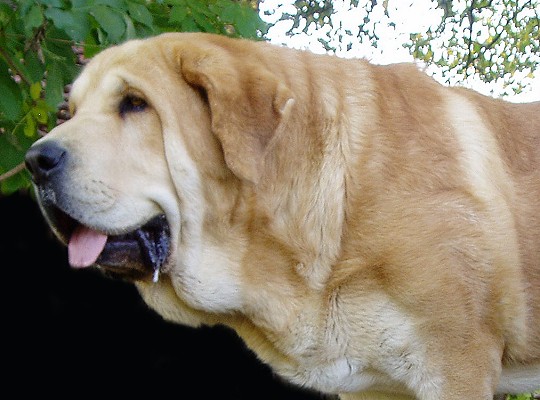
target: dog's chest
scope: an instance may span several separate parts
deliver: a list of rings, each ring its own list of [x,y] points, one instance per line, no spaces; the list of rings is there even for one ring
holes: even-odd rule
[[[274,339],[282,352],[291,356],[297,363],[273,367],[284,377],[302,386],[329,393],[357,392],[363,390],[375,390],[379,388],[390,388],[397,393],[406,393],[405,384],[416,376],[426,376],[421,370],[425,364],[424,350],[420,343],[412,323],[392,302],[380,294],[366,295],[362,302],[348,303],[346,299],[337,296],[330,301],[329,310],[320,326],[318,322],[322,320],[308,314],[299,316],[287,329],[287,333],[276,335]]]

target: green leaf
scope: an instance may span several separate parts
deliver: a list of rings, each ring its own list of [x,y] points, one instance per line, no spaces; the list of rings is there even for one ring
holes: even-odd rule
[[[11,19],[12,19],[14,12],[9,5],[4,3],[0,3],[0,29],[4,29],[8,24]]]
[[[5,63],[0,59],[0,93],[3,93],[0,96],[0,117],[13,121],[17,120],[20,116],[22,112],[22,100],[21,89],[17,83],[12,78]]]
[[[126,1],[124,0],[92,0],[95,5],[104,5],[117,10],[126,10]]]
[[[124,14],[124,21],[126,25],[126,31],[125,36],[126,40],[128,40],[137,38],[137,32],[134,24],[132,18],[126,14]]]
[[[46,80],[45,99],[46,103],[52,110],[56,110],[59,105],[64,99],[63,95],[64,91],[64,82],[62,70],[63,68],[61,64],[57,62],[48,63],[47,82]]]
[[[28,51],[24,57],[24,64],[26,68],[25,71],[26,75],[30,81],[35,82],[41,81],[43,79],[45,68],[38,55],[36,51]]]
[[[171,9],[169,17],[169,22],[174,24],[175,23],[181,24],[186,18],[187,14],[187,9],[185,6],[181,5],[176,5],[171,8]]]
[[[205,32],[218,33],[219,33],[219,30],[214,26],[209,18],[204,13],[194,10],[192,10],[192,15],[193,19],[199,27],[200,26]]]
[[[0,192],[5,195],[8,195],[14,193],[22,188],[26,188],[30,187],[30,180],[27,171],[23,169],[22,171],[11,177],[7,179],[0,182]]]
[[[62,30],[72,39],[78,42],[84,41],[90,32],[90,25],[87,12],[84,12],[75,10],[67,11],[56,8],[50,8],[45,11],[45,16],[51,20],[55,26]]]
[[[85,41],[83,49],[83,53],[86,58],[91,58],[102,50],[102,49],[98,44],[95,39],[93,35],[90,35],[86,41]]]
[[[187,32],[200,32],[201,30],[200,28],[193,18],[186,18],[181,24],[181,30]]]
[[[20,16],[24,18],[28,13],[31,8],[36,2],[35,0],[19,0],[18,3],[17,7],[17,11]]]
[[[130,2],[128,5],[128,12],[132,19],[145,25],[153,29],[153,17],[149,10],[144,5]]]
[[[72,8],[83,9],[87,12],[93,8],[98,5],[102,5],[110,7],[114,9],[121,10],[125,10],[126,8],[125,0],[71,0]]]
[[[25,31],[27,35],[31,35],[34,29],[42,25],[44,19],[43,14],[41,8],[38,4],[34,4],[31,8],[27,15],[26,15],[24,19],[24,23]]]
[[[242,6],[240,4],[232,2],[227,2],[227,3],[223,5],[223,8],[220,14],[222,19],[228,23],[232,23],[236,22],[240,15],[241,18],[241,10]]]
[[[30,87],[30,96],[32,100],[38,100],[40,97],[42,88],[41,87],[41,83],[39,82],[34,82]]]
[[[0,134],[0,168],[2,171],[2,173],[6,172],[17,165],[20,161],[19,160],[19,155],[16,147],[12,143],[9,138],[8,134]]]
[[[49,28],[42,46],[45,59],[46,69],[49,71],[51,63],[58,63],[61,65],[60,69],[63,77],[63,81],[67,83],[73,80],[80,70],[79,66],[76,64],[77,58],[73,50],[73,44],[63,32],[53,27]],[[88,39],[85,39],[85,43],[89,40]]]
[[[32,110],[32,114],[35,120],[40,124],[47,124],[49,117],[48,119],[49,108],[46,103],[42,100],[41,100],[36,103]]]
[[[100,5],[95,7],[91,10],[90,14],[93,15],[97,22],[103,29],[105,31],[110,42],[114,43],[118,43],[125,32],[126,26],[123,18],[121,13],[116,10],[111,8],[104,5]]]
[[[23,132],[26,137],[34,137],[36,134],[37,129],[37,125],[35,119],[31,117],[27,117],[29,118],[26,118],[24,127]]]
[[[94,6],[95,4],[96,3],[92,0],[73,0],[71,1],[72,5],[72,9],[86,8],[90,8]]]
[[[62,0],[40,0],[40,3],[49,7],[63,8]]]
[[[18,140],[14,140],[13,136],[9,134],[2,134],[0,137],[0,175],[20,166],[24,161],[24,156],[27,150],[33,141],[25,137]],[[23,168],[20,172],[8,179],[0,182],[0,191],[4,194],[8,194],[24,187],[28,187],[30,183],[28,172]]]
[[[255,10],[251,6],[235,2],[226,1],[219,1],[214,4],[209,4],[209,9],[215,14],[216,18],[223,22],[225,24],[230,24],[234,26],[238,35],[247,38],[258,38],[258,32],[265,32],[267,29],[266,25]]]

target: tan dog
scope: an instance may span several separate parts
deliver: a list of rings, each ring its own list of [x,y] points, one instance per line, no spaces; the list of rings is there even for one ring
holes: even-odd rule
[[[517,105],[487,98],[468,90],[445,88],[410,65],[379,66],[283,48],[272,45],[203,34],[169,34],[108,49],[94,58],[75,82],[70,101],[73,118],[33,145],[26,157],[44,213],[58,237],[68,245],[70,261],[75,268],[93,265],[134,282],[146,302],[167,320],[189,325],[224,324],[234,329],[266,364],[295,384],[350,399],[488,400],[496,393],[521,392],[540,388],[540,103]]]

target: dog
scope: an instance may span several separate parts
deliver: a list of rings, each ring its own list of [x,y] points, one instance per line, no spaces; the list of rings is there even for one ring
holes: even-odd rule
[[[540,103],[514,104],[480,95],[468,89],[443,87],[412,64],[377,66],[363,60],[349,60],[253,41],[203,33],[169,33],[112,47],[93,57],[73,84],[70,95],[71,118],[32,145],[25,156],[41,210],[59,240],[66,244],[72,268],[98,267],[108,275],[133,282],[146,304],[170,322],[193,326],[221,324],[233,328],[262,361],[292,384],[349,399],[409,399],[432,400],[492,399],[497,393],[516,393],[540,389]]]

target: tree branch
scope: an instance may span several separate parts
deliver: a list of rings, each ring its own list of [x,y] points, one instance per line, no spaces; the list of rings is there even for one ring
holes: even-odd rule
[[[473,15],[475,4],[475,0],[472,0],[470,8],[467,11],[467,16],[469,20],[469,36],[467,40],[467,49],[468,51],[467,58],[464,69],[465,78],[469,78],[468,68],[472,63],[472,51],[473,41],[472,37],[473,33],[474,15]]]
[[[11,58],[4,48],[0,47],[0,56],[2,56],[7,63],[14,73],[20,77],[27,85],[31,85],[30,81],[25,75],[17,66]]]
[[[8,171],[0,175],[0,182],[1,182],[10,178],[25,169],[25,164],[26,163],[22,162],[15,167]]]

